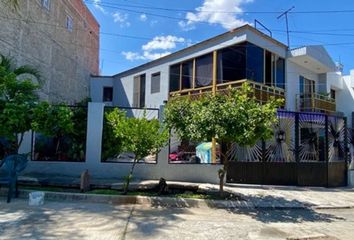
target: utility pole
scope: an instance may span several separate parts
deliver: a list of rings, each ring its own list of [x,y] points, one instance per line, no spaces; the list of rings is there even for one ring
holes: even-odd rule
[[[290,8],[277,17],[277,19],[279,19],[283,17],[284,15],[286,20],[286,24],[287,40],[288,48],[290,48],[290,40],[289,33],[288,18],[288,13],[294,9],[295,8],[294,6]]]

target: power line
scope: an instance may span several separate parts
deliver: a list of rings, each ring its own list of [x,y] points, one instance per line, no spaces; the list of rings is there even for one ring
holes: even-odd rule
[[[216,11],[212,10],[208,11],[209,10],[184,9],[178,8],[173,8],[159,7],[143,5],[139,5],[123,4],[107,2],[95,3],[93,1],[85,0],[86,4],[95,5],[105,7],[115,7],[137,8],[142,9],[157,10],[175,12],[198,12],[213,13],[236,14],[280,14],[284,12],[280,11],[241,11],[243,12],[237,11],[220,11],[216,10]],[[328,14],[335,13],[333,14],[340,13],[354,13],[354,9],[346,9],[344,10],[321,10],[299,11],[293,11],[289,14]]]

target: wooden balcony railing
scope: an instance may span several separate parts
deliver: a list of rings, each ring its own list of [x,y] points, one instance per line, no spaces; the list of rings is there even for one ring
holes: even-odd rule
[[[336,104],[335,99],[322,95],[315,93],[311,93],[309,94],[303,94],[297,95],[297,110],[299,111],[312,112],[316,112],[331,113],[336,112]]]
[[[226,83],[216,84],[216,92],[220,94],[227,94],[230,89],[240,88],[243,84],[247,82],[254,90],[254,94],[257,100],[263,103],[267,102],[270,98],[270,97],[285,99],[285,94],[284,89],[269,86],[249,80],[239,80],[235,81],[231,81]],[[196,99],[206,93],[211,93],[213,89],[212,85],[193,89],[186,89],[178,91],[170,92],[169,96],[170,98],[183,97],[189,97],[192,99]],[[285,100],[283,105],[285,106]]]

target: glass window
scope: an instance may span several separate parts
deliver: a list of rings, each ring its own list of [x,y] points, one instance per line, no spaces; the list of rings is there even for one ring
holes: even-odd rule
[[[300,92],[301,94],[304,93],[304,77],[302,76],[300,76]]]
[[[193,61],[189,61],[182,64],[182,89],[189,89],[193,87]]]
[[[213,54],[207,54],[196,59],[196,87],[210,86],[212,83],[213,63]]]
[[[69,16],[67,16],[66,21],[66,27],[68,31],[72,32],[73,30],[73,18]]]
[[[160,80],[161,76],[160,72],[156,73],[155,73],[151,75],[151,94],[155,93],[159,93],[160,91]]]
[[[103,90],[103,102],[112,102],[113,98],[113,88],[111,87],[104,87]]]
[[[285,89],[285,61],[284,59],[279,57],[276,62],[276,87]]]
[[[180,89],[180,64],[177,64],[170,67],[170,73],[169,86],[169,90],[170,92],[179,91]]]
[[[146,75],[144,74],[137,76],[134,77],[133,96],[133,107],[141,108],[145,107],[145,85]]]
[[[261,48],[253,44],[249,43],[247,43],[247,71],[246,69],[247,75],[247,79],[262,83],[264,82],[264,50]]]
[[[146,79],[146,75],[144,74],[140,76],[140,100],[139,107],[141,108],[145,107],[145,91]]]
[[[267,51],[266,50],[265,57],[265,84],[269,86],[273,86],[274,77],[273,76],[274,70],[273,72],[274,66],[274,61],[273,63],[274,56],[271,52]]]
[[[218,77],[217,82],[220,83],[228,82],[232,81],[241,80],[246,78],[246,53],[244,45],[238,45],[230,47],[218,51]]]
[[[48,11],[50,8],[50,0],[42,0],[41,3],[42,3],[42,7],[46,8]]]
[[[336,91],[333,89],[330,90],[330,95],[332,99],[336,99]]]

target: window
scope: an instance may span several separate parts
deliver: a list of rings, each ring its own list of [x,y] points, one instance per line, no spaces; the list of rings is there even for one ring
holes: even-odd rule
[[[151,75],[151,94],[155,93],[159,93],[160,91],[160,80],[161,76],[160,72],[156,73],[155,73]]]
[[[268,51],[266,51],[265,56],[265,84],[269,86],[273,86],[274,80],[275,79],[274,72],[273,70],[275,66],[274,61],[275,56],[270,52]]]
[[[72,32],[73,30],[73,18],[69,16],[67,16],[66,19],[66,27],[68,31]]]
[[[48,10],[50,10],[50,0],[42,0],[41,3],[42,7]]]
[[[213,63],[213,56],[212,54],[209,54],[196,58],[196,87],[210,86],[212,83]]]
[[[189,89],[193,87],[193,61],[189,61],[182,64],[182,89]]]
[[[300,93],[307,95],[312,95],[310,94],[315,93],[315,81],[307,79],[302,76],[300,76]]]
[[[241,80],[246,78],[246,53],[244,44],[240,44],[235,46],[234,46],[223,49],[218,52],[218,76],[217,83],[223,83],[237,80]]]
[[[113,100],[113,88],[111,87],[104,87],[103,90],[103,102],[112,102]]]
[[[133,107],[141,108],[145,107],[145,84],[146,76],[147,75],[144,74],[134,77],[133,96]]]
[[[276,87],[285,89],[285,59],[278,57],[278,59],[276,61]]]
[[[336,99],[336,91],[333,89],[331,89],[330,92],[330,96],[332,99]]]
[[[261,48],[253,44],[249,43],[247,43],[247,68],[246,70],[247,74],[247,79],[252,80],[256,82],[263,83],[264,81],[264,49]]]
[[[169,86],[169,90],[170,92],[179,91],[180,89],[180,64],[175,64],[177,65],[172,65],[170,68],[170,73]]]

